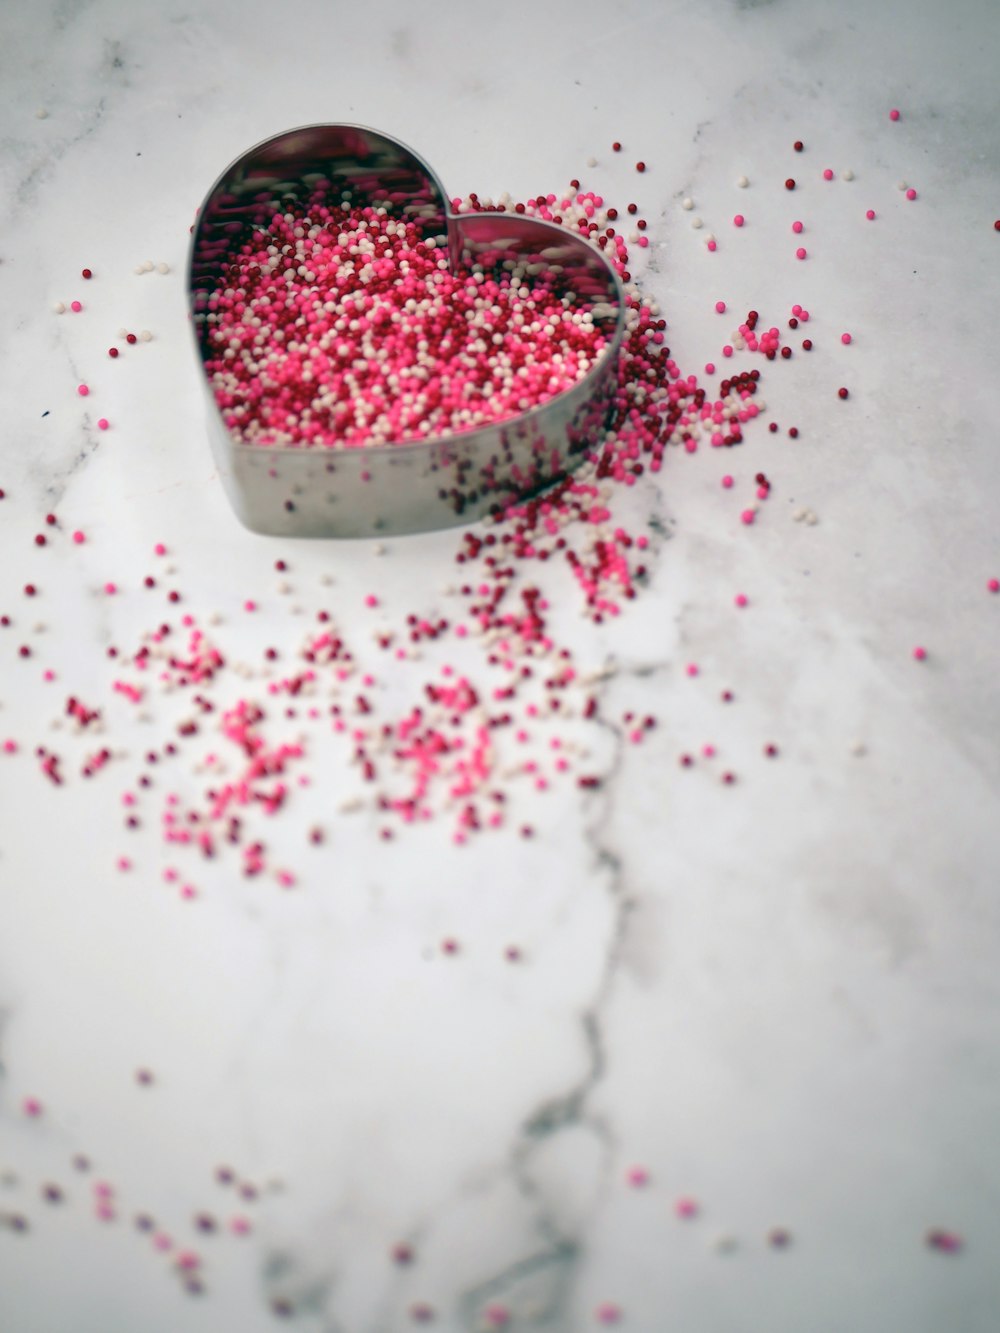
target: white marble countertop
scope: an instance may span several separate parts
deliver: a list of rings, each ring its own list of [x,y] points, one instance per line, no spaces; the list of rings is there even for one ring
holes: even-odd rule
[[[394,1333],[424,1321],[445,1333],[500,1327],[568,1333],[615,1321],[638,1333],[985,1331],[997,1328],[1000,1087],[1000,594],[1000,455],[996,449],[1000,12],[993,0],[887,5],[681,0],[419,7],[291,1],[283,6],[50,0],[6,9],[2,50],[0,598],[0,748],[0,1327],[6,1333],[253,1333],[286,1325],[310,1333]],[[763,411],[736,450],[669,451],[664,471],[613,497],[613,521],[651,536],[647,583],[618,617],[596,627],[556,570],[531,570],[552,599],[555,633],[600,701],[597,721],[581,717],[584,691],[568,695],[564,737],[577,766],[536,792],[508,738],[497,778],[508,796],[506,823],[455,846],[449,813],[386,839],[342,738],[315,728],[279,817],[244,812],[249,836],[267,837],[270,869],[248,880],[234,848],[207,861],[162,839],[165,794],[193,803],[212,780],[196,758],[229,745],[183,691],[150,690],[137,708],[112,687],[150,629],[195,614],[227,658],[205,697],[262,702],[273,742],[298,734],[267,688],[265,648],[290,658],[320,607],[371,656],[373,631],[404,633],[407,613],[454,616],[460,531],[372,543],[278,541],[244,532],[232,517],[211,461],[186,321],[183,265],[191,214],[224,163],[270,132],[322,120],[367,122],[416,146],[456,194],[548,194],[575,176],[619,207],[637,201],[651,242],[634,266],[641,292],[660,303],[681,372],[760,368]],[[457,644],[379,662],[379,707],[404,709]],[[791,342],[791,361],[719,352],[749,308]],[[773,484],[751,527],[739,521],[761,470]],[[488,688],[484,648],[464,645],[463,669]],[[165,754],[179,724],[197,714],[202,735]],[[65,714],[71,695],[102,718],[84,730]],[[629,744],[627,714],[659,720],[641,744]],[[61,786],[47,778],[38,746],[60,755]],[[88,782],[80,770],[104,746],[111,758]],[[786,328],[793,302],[810,309],[809,326]],[[956,1238],[953,1254],[927,1243],[935,1228]]]

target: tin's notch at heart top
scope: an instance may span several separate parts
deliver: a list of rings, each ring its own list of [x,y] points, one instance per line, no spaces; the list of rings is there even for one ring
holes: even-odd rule
[[[311,125],[279,134],[247,151],[224,171],[206,197],[192,235],[188,271],[188,293],[199,363],[208,400],[210,440],[228,497],[239,519],[254,531],[285,536],[351,537],[400,534],[471,522],[560,478],[588,452],[606,423],[617,385],[617,364],[624,331],[625,299],[619,277],[600,250],[562,226],[510,212],[452,213],[441,181],[419,156],[399,141],[361,125]],[[224,279],[224,267],[252,230],[266,229],[277,212],[323,193],[381,207],[415,225],[422,236],[445,240],[454,270],[519,264],[563,290],[605,330],[605,346],[585,375],[575,385],[514,418],[437,438],[348,448],[272,446],[246,443],[226,427],[205,371],[205,329],[210,297]]]

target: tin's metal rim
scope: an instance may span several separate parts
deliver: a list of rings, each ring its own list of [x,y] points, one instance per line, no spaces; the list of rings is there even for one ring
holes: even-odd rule
[[[251,444],[236,437],[225,427],[232,449],[256,456],[269,449],[295,455],[307,453],[317,456],[363,455],[367,457],[415,455],[439,446],[444,441],[471,444],[479,437],[500,428],[522,422],[531,423],[571,393],[577,393],[603,373],[609,361],[617,360],[624,336],[627,302],[626,294],[620,277],[601,249],[565,227],[532,217],[532,224],[546,229],[564,245],[569,239],[587,247],[606,269],[617,296],[617,314],[614,331],[605,347],[585,375],[572,385],[537,406],[474,429],[418,440],[348,447],[326,446],[302,448],[292,445]],[[419,153],[397,137],[361,124],[337,121],[313,123],[294,127],[263,139],[234,158],[218,176],[204,197],[190,235],[186,271],[187,299],[190,326],[199,365],[202,359],[198,333],[193,316],[193,268],[202,212],[222,184],[243,164],[284,139],[299,133],[334,128],[373,134],[396,145],[415,159],[438,190],[445,204],[444,218],[449,240],[464,218],[483,215],[454,213],[450,206],[450,197],[437,174]]]

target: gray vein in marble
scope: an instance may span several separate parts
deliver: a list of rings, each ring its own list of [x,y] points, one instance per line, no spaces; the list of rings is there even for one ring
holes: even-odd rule
[[[593,797],[594,818],[584,827],[584,838],[593,851],[596,871],[607,878],[607,890],[614,904],[614,917],[603,970],[594,995],[579,1017],[586,1061],[580,1077],[565,1091],[540,1103],[526,1118],[510,1157],[509,1174],[516,1188],[535,1213],[535,1225],[544,1245],[535,1253],[518,1261],[465,1293],[460,1306],[468,1323],[487,1301],[501,1297],[511,1299],[517,1293],[519,1314],[525,1316],[523,1286],[527,1280],[543,1279],[543,1292],[532,1292],[530,1323],[534,1328],[560,1328],[554,1321],[569,1307],[569,1294],[581,1252],[580,1240],[563,1232],[541,1187],[532,1175],[532,1159],[536,1152],[555,1135],[575,1126],[593,1133],[604,1150],[605,1174],[614,1146],[612,1130],[604,1119],[587,1111],[587,1101],[607,1073],[607,1055],[602,1026],[602,1012],[613,990],[632,904],[626,892],[621,858],[608,843],[606,834],[613,804],[614,780],[621,770],[624,739],[620,727],[601,718],[599,723],[615,737],[614,755],[602,788]],[[649,674],[659,667],[639,668],[640,674]]]

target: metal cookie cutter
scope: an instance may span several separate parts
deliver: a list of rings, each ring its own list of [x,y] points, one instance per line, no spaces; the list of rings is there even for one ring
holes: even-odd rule
[[[625,299],[620,279],[599,250],[561,226],[512,213],[452,214],[442,184],[426,163],[404,144],[367,127],[339,124],[308,126],[282,133],[251,148],[224,170],[201,206],[189,250],[188,295],[197,350],[207,397],[211,446],[229,499],[239,519],[254,532],[284,536],[351,537],[401,534],[471,522],[561,477],[584,456],[607,421],[617,382],[617,368],[625,321]],[[211,293],[225,281],[224,267],[252,229],[266,228],[276,211],[328,189],[336,200],[347,190],[355,202],[380,206],[419,224],[423,235],[446,238],[452,267],[524,265],[591,314],[607,345],[583,379],[542,405],[500,423],[420,441],[349,448],[274,446],[244,443],[225,426],[204,369],[206,317]]]

